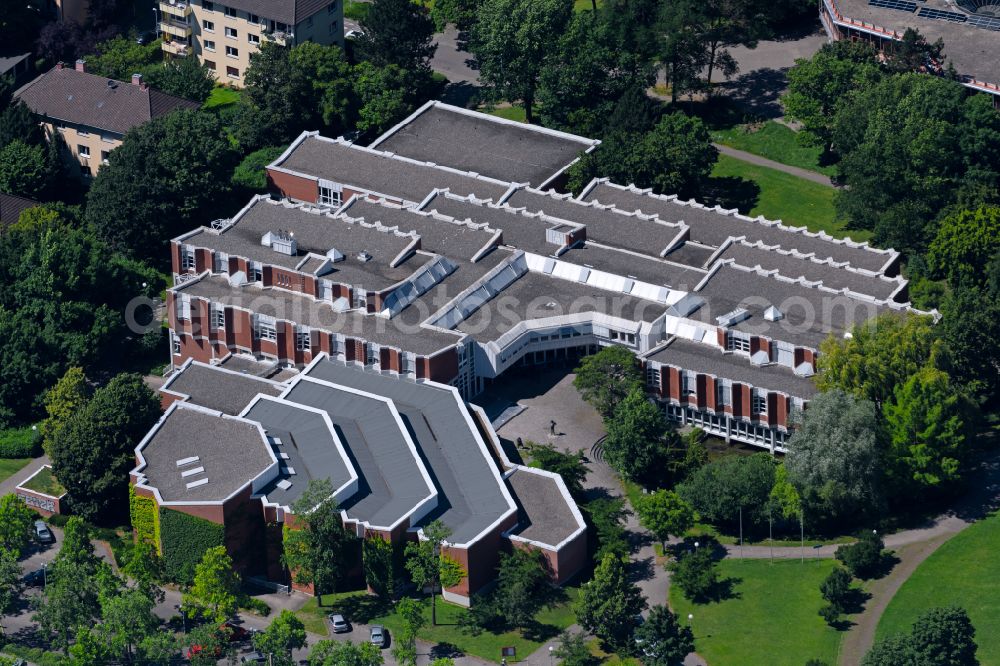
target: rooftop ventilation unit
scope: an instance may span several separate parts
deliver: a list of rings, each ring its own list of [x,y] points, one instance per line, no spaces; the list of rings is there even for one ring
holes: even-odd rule
[[[209,478],[203,478],[187,483],[186,486],[187,489],[192,489],[200,486],[205,485],[209,482]]]
[[[274,250],[275,252],[289,256],[295,256],[297,253],[297,245],[293,233],[280,230],[276,232],[268,232],[263,235],[261,239],[261,244]]]
[[[357,259],[362,262],[365,263],[374,258],[369,252],[365,251],[360,251],[357,255]]]
[[[345,255],[336,248],[332,248],[326,252],[326,257],[335,263],[345,260]]]
[[[193,457],[188,457],[177,460],[176,463],[177,467],[181,467],[190,464],[194,463],[199,461],[199,456],[191,456]]]
[[[750,312],[744,308],[738,308],[715,319],[720,326],[728,327],[750,318]]]
[[[773,306],[769,306],[765,311],[763,317],[768,321],[774,322],[780,320],[784,318],[784,314],[780,310]]]

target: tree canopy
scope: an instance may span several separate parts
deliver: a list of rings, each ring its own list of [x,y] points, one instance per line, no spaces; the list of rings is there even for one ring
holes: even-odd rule
[[[616,649],[628,648],[635,626],[635,618],[646,606],[646,602],[637,586],[628,580],[625,564],[621,558],[610,554],[603,558],[596,568],[592,579],[582,586],[576,606],[577,621],[584,628],[598,637],[606,644]]]
[[[620,402],[636,389],[641,389],[643,385],[641,372],[634,354],[626,347],[619,345],[613,345],[604,348],[592,355],[585,357],[575,371],[574,386],[585,400],[591,403],[603,417],[611,416]]]
[[[434,38],[434,23],[427,8],[423,4],[405,0],[374,0],[360,23],[362,33],[356,41],[357,48],[363,58],[379,67],[393,65],[403,70],[414,72],[430,70],[430,60],[437,48]]]
[[[694,652],[694,636],[691,628],[680,623],[676,614],[664,605],[654,605],[645,621],[635,632],[636,641],[641,641],[641,647],[644,655],[642,663],[651,666],[672,666],[682,663],[689,653]]]
[[[647,529],[664,545],[670,535],[681,536],[695,524],[696,516],[693,507],[675,492],[661,489],[653,493],[643,495],[639,500],[635,508],[639,516],[640,523]]]
[[[344,527],[336,502],[333,498],[334,489],[329,479],[311,479],[301,496],[290,507],[294,516],[294,526],[286,522],[283,530],[284,550],[282,558],[285,565],[291,571],[295,582],[312,585],[320,603],[323,594],[335,592],[338,581],[344,576],[350,546],[355,539]]]
[[[741,508],[743,524],[747,529],[754,529],[766,524],[768,517],[768,499],[774,484],[777,464],[768,453],[759,453],[748,456],[729,456],[710,462],[692,473],[678,488],[678,494],[693,506],[701,518],[730,531],[739,524]]]
[[[653,403],[641,389],[634,389],[617,406],[612,417],[604,421],[607,432],[603,450],[605,460],[626,479],[650,485],[654,484],[657,478],[662,476],[668,455],[668,439],[677,442],[677,435],[668,423],[662,409]]]

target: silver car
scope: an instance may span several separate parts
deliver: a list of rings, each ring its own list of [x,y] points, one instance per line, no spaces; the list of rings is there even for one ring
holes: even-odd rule
[[[44,521],[38,519],[34,524],[35,534],[38,541],[42,543],[51,543],[55,541],[54,537],[51,531]]]
[[[380,649],[385,647],[387,642],[387,633],[383,626],[379,625],[372,625],[370,628],[370,642],[380,648]]]
[[[347,633],[351,631],[351,626],[349,622],[347,622],[343,615],[338,613],[333,613],[328,615],[328,619],[333,633]]]

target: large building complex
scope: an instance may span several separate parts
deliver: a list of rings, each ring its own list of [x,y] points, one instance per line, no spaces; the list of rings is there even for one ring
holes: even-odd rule
[[[868,41],[880,49],[891,48],[893,43],[899,41],[908,28],[916,29],[930,42],[943,40],[946,59],[955,69],[964,85],[972,89],[993,95],[995,104],[1000,106],[1000,0],[821,0],[819,17],[831,40],[846,39]],[[944,71],[946,63],[931,63],[931,67]]]
[[[219,81],[237,87],[242,87],[251,56],[265,40],[289,47],[309,41],[327,45],[343,44],[343,0],[228,0],[221,2],[206,0],[160,0],[158,7],[160,17],[158,28],[163,39],[162,49],[172,57],[195,56],[213,72]]]
[[[179,109],[197,109],[200,105],[196,102],[171,95],[150,87],[143,82],[141,73],[133,75],[131,82],[123,82],[87,73],[85,60],[78,60],[73,68],[66,67],[61,63],[24,86],[15,93],[42,123],[50,140],[57,134],[65,144],[66,157],[86,179],[95,175],[102,165],[107,163],[111,151],[121,145],[124,135],[132,128]]]
[[[171,245],[175,286],[166,295],[175,372],[163,392],[178,401],[139,447],[135,487],[161,504],[234,526],[230,549],[248,559],[240,565],[276,580],[281,573],[265,551],[242,546],[282,517],[310,477],[333,480],[345,521],[363,534],[379,534],[398,542],[438,515],[453,529],[452,553],[469,569],[469,578],[448,594],[461,601],[491,582],[499,545],[529,545],[544,552],[558,581],[580,568],[583,526],[561,482],[509,463],[482,411],[466,403],[511,369],[573,360],[611,344],[633,349],[644,369],[648,390],[672,419],[780,453],[796,411],[811,398],[820,343],[882,313],[911,310],[897,252],[598,179],[576,196],[560,192],[568,167],[598,142],[431,102],[368,147],[304,132],[267,170],[274,196],[256,196],[240,212],[175,238]]]
[[[136,494],[154,499],[159,509],[178,511],[223,525],[226,545],[242,575],[282,582],[289,580],[280,562],[282,524],[312,478],[330,480],[343,521],[359,538],[381,538],[401,546],[431,520],[440,520],[452,531],[445,552],[464,566],[466,578],[443,593],[450,600],[468,605],[471,595],[493,582],[500,551],[514,547],[536,549],[544,555],[552,578],[561,584],[578,572],[587,560],[586,527],[560,476],[510,462],[482,410],[465,404],[454,387],[386,374],[319,354],[302,372],[289,379],[258,377],[267,367],[233,356],[217,367],[187,360],[162,389],[166,413],[135,450],[138,464],[131,477]]]

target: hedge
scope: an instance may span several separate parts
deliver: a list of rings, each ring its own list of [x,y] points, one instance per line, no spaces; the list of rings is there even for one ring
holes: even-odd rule
[[[41,455],[41,437],[29,427],[0,430],[0,458],[33,458]]]
[[[129,489],[130,511],[131,524],[138,540],[150,542],[156,546],[158,552],[162,555],[159,513],[153,499],[135,494],[134,487],[130,485]]]
[[[70,660],[59,653],[46,651],[40,648],[32,647],[14,643],[8,643],[0,648],[0,653],[6,653],[29,661],[39,666],[62,666],[70,664]],[[4,663],[0,660],[0,664]]]
[[[161,507],[159,514],[161,546],[166,579],[181,583],[193,583],[195,565],[200,562],[206,550],[212,547],[224,545],[224,527],[206,520]]]

